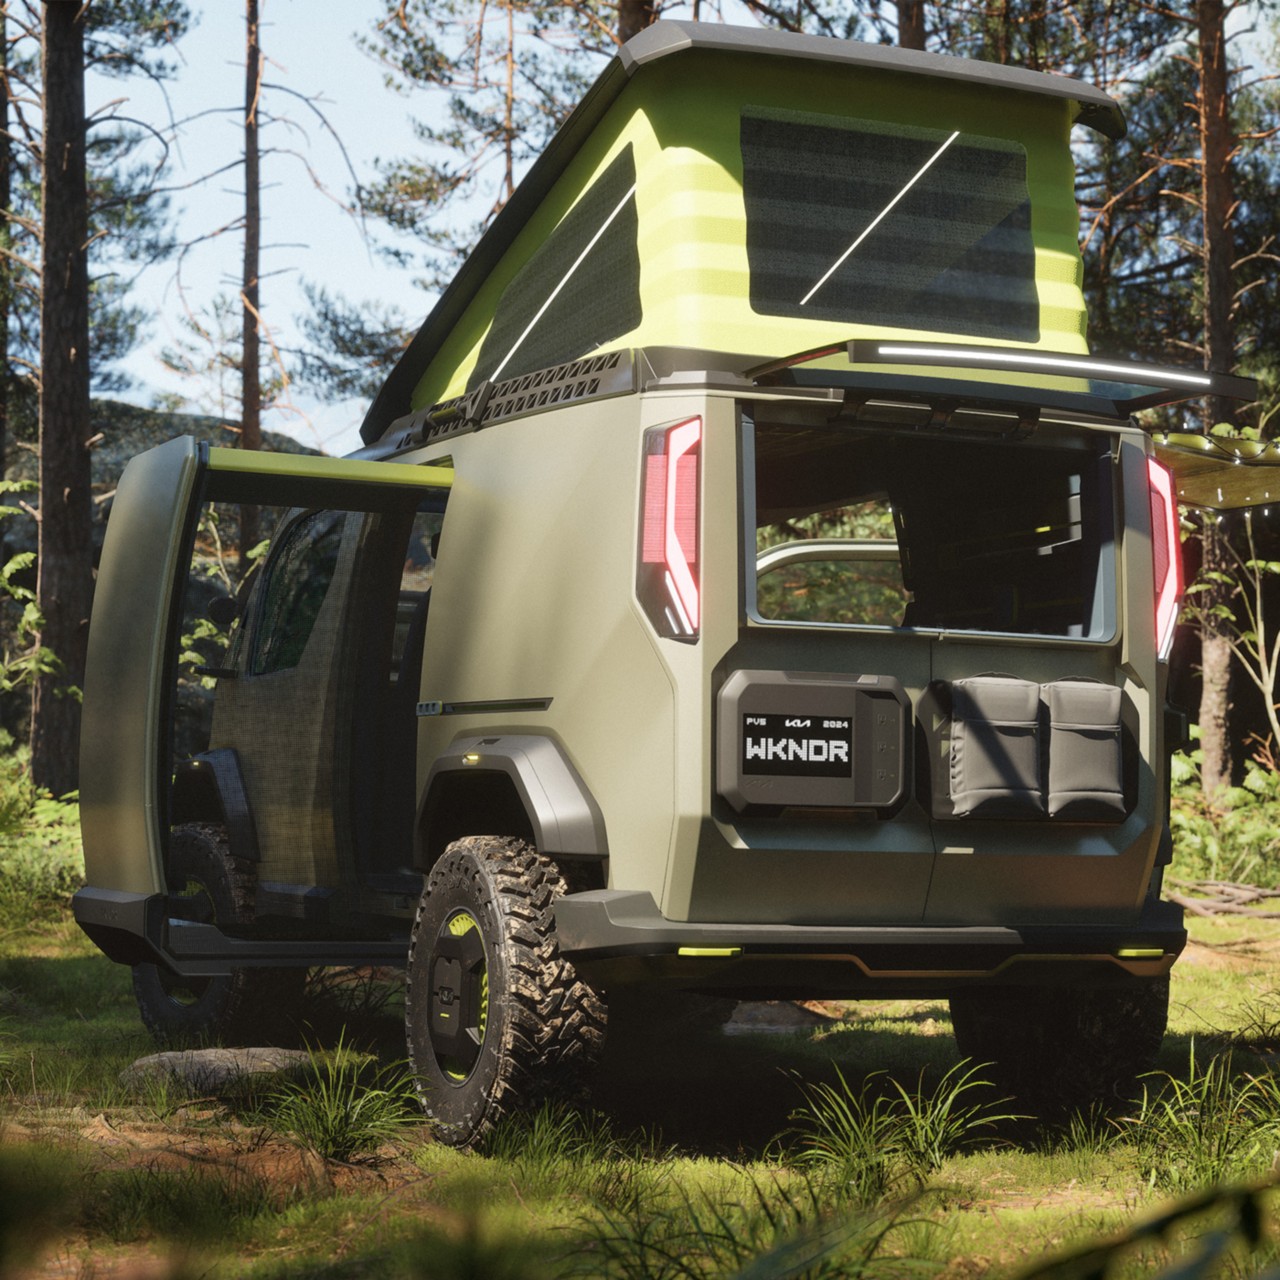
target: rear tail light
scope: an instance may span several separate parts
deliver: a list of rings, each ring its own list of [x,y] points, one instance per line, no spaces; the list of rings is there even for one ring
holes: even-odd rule
[[[659,635],[691,642],[697,640],[700,626],[699,502],[702,419],[694,418],[674,426],[646,431],[644,439],[640,556],[637,568],[637,597]]]
[[[1155,631],[1159,658],[1167,658],[1171,649],[1183,588],[1183,581],[1177,509],[1172,474],[1163,464],[1149,456],[1148,464],[1151,528],[1155,598]]]

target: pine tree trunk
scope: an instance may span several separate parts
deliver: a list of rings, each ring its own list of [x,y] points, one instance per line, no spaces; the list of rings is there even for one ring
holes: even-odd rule
[[[1199,119],[1201,138],[1204,284],[1204,364],[1209,369],[1228,373],[1234,365],[1234,350],[1232,281],[1234,254],[1231,214],[1233,199],[1231,157],[1235,143],[1230,118],[1230,99],[1223,0],[1197,0],[1199,80]],[[1231,754],[1230,691],[1231,655],[1221,620],[1208,615],[1201,627],[1202,689],[1199,716],[1203,754],[1202,779],[1205,795],[1211,797],[1231,783]],[[1208,517],[1203,534],[1203,573],[1228,573],[1227,552],[1216,522]],[[1204,405],[1204,428],[1234,419],[1231,401],[1211,396]],[[1207,615],[1216,605],[1229,603],[1225,592],[1215,588],[1200,596]]]
[[[618,39],[624,43],[657,20],[656,0],[619,0],[618,11]]]
[[[259,114],[262,79],[262,56],[259,41],[258,0],[246,0],[246,64],[244,118],[245,218],[242,287],[241,449],[261,449],[261,398],[259,320],[260,229]],[[239,571],[242,577],[249,567],[248,554],[259,541],[259,508],[247,504],[240,507]]]
[[[40,410],[40,511],[37,594],[45,622],[40,641],[59,658],[64,669],[55,676],[40,676],[34,689],[31,731],[32,773],[36,784],[60,796],[76,788],[78,772],[79,702],[64,689],[82,686],[92,589],[92,555],[89,451],[85,443],[90,433],[87,244],[83,46],[84,8],[72,2],[43,5],[42,78],[44,90],[43,222]]]
[[[924,51],[925,47],[924,0],[896,0],[898,21],[898,43],[900,47]]]
[[[0,478],[7,476],[6,455],[9,432],[10,387],[9,343],[13,264],[7,259],[0,259]],[[10,93],[8,72],[7,9],[0,3],[0,207],[6,219],[12,204],[12,148],[9,137],[10,121]],[[7,248],[12,237],[7,220],[0,227],[0,233]],[[0,529],[0,563],[4,560],[4,533]]]

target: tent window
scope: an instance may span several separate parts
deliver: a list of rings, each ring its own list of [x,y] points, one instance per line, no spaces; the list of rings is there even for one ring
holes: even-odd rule
[[[954,131],[830,117],[783,118],[746,113],[741,122],[751,306],[757,313],[890,326],[1027,342],[1039,339],[1039,315],[1025,149],[1014,142]]]
[[[496,307],[494,321],[485,339],[469,386],[488,380],[508,378],[576,359],[635,329],[642,320],[634,157],[628,146],[564,218],[507,285]]]

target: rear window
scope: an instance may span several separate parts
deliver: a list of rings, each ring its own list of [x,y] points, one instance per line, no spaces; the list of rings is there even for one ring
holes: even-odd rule
[[[754,112],[741,117],[741,139],[751,306],[757,313],[964,334],[1001,340],[1034,341],[1039,338],[1039,309],[1024,147],[1007,139],[860,119]]]
[[[938,629],[1103,639],[1109,637],[1114,559],[1109,471],[1106,453],[1087,441],[1063,445],[1026,441],[947,440],[932,434],[775,424],[748,425],[747,503],[754,527],[755,573],[747,575],[750,612],[758,620],[785,623]]]

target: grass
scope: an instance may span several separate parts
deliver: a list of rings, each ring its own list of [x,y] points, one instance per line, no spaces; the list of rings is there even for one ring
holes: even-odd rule
[[[1156,1207],[1166,1190],[1150,1180],[1136,1128],[1082,1116],[1058,1132],[1005,1134],[979,1106],[980,1090],[956,1063],[943,1005],[915,1003],[849,1009],[850,1020],[821,1030],[712,1043],[679,1062],[648,1066],[629,1107],[596,1114],[549,1109],[519,1118],[496,1132],[480,1155],[418,1143],[410,1129],[404,1157],[369,1169],[371,1184],[320,1183],[291,1204],[265,1193],[256,1175],[196,1175],[147,1166],[78,1172],[76,1230],[107,1253],[179,1245],[206,1251],[211,1275],[414,1275],[429,1257],[440,1276],[715,1276],[792,1274],[803,1261],[810,1274],[968,1274],[956,1259],[1010,1276],[1031,1252],[1049,1252],[1111,1232]],[[23,1016],[6,1015],[8,1113],[29,1129],[43,1115],[37,1149],[79,1148],[78,1132],[99,1108],[117,1125],[145,1124],[188,1137],[226,1126],[229,1114],[213,1106],[203,1120],[173,1098],[124,1094],[113,1074],[150,1046],[138,1031],[126,982],[71,932],[50,928],[33,958],[0,946],[0,981],[21,1005]],[[801,1126],[798,1115],[824,1097],[892,1114],[913,1175],[895,1180],[898,1192],[923,1181],[931,1188],[923,1200],[830,1218],[844,1198],[804,1160],[780,1159],[768,1140]],[[1148,1123],[1154,1126],[1158,1098],[1179,1103],[1172,1087],[1204,1084],[1190,1067],[1190,1039],[1205,1032],[1203,1010],[1218,1028],[1243,1031],[1268,975],[1263,957],[1255,970],[1190,965],[1177,975],[1173,1044],[1149,1093]],[[335,1056],[329,1096],[340,1118],[372,1068],[366,1057]],[[1195,932],[1217,952],[1238,956],[1247,934],[1237,926],[1205,922]],[[1241,1048],[1218,1072],[1238,1089],[1266,1077],[1256,1056]],[[602,1089],[601,1103],[634,1084],[621,1069]],[[274,1139],[249,1125],[241,1138],[245,1148]],[[1215,1062],[1210,1042],[1196,1039],[1200,1064]],[[212,1235],[201,1224],[213,1218],[226,1228]]]
[[[1141,1172],[1148,1185],[1167,1195],[1186,1195],[1214,1185],[1255,1181],[1267,1174],[1280,1152],[1280,1089],[1273,1074],[1240,1076],[1229,1053],[1200,1059],[1193,1042],[1183,1078],[1162,1071],[1149,1078],[1138,1110],[1128,1120]]]
[[[914,1091],[878,1071],[867,1076],[855,1088],[837,1067],[835,1082],[799,1083],[804,1102],[792,1115],[794,1126],[782,1139],[789,1162],[815,1176],[830,1192],[864,1206],[874,1205],[890,1197],[923,1188],[949,1157],[996,1136],[999,1123],[1020,1117],[998,1110],[1005,1099],[994,1099],[979,1067],[961,1060],[928,1089],[923,1068]]]
[[[312,985],[320,1013],[312,1023],[346,1036],[344,1053],[317,1056],[311,1084],[236,1103],[190,1098],[166,1087],[123,1088],[119,1070],[153,1049],[137,1019],[127,971],[104,960],[68,918],[62,881],[40,874],[27,881],[33,898],[21,912],[0,915],[0,1250],[0,1274],[35,1265],[54,1247],[74,1253],[83,1272],[172,1256],[174,1274],[263,1277],[386,1275],[553,1277],[580,1275],[626,1280],[813,1275],[1016,1277],[1041,1256],[1063,1259],[1057,1277],[1138,1221],[1165,1222],[1136,1241],[1108,1244],[1112,1276],[1155,1274],[1213,1241],[1238,1275],[1252,1274],[1264,1252],[1250,1251],[1245,1199],[1164,1221],[1167,1197],[1195,1193],[1213,1178],[1266,1178],[1276,1153],[1280,1090],[1271,1071],[1280,1025],[1280,923],[1233,919],[1191,921],[1195,944],[1175,971],[1169,1037],[1146,1093],[1125,1116],[1079,1115],[1056,1129],[1000,1118],[1008,1109],[979,1088],[981,1070],[957,1062],[945,1003],[918,1000],[842,1006],[840,1020],[789,1034],[710,1040],[655,1060],[611,1062],[589,1110],[542,1109],[502,1125],[478,1154],[425,1143],[396,1063],[399,989],[393,974],[328,974]],[[869,1148],[888,1172],[866,1188],[849,1171]],[[1274,1200],[1260,1198],[1259,1219],[1275,1225]]]
[[[263,1114],[268,1124],[282,1132],[291,1134],[323,1160],[345,1161],[375,1152],[380,1146],[404,1135],[412,1127],[422,1128],[422,1118],[411,1077],[401,1062],[381,1066],[369,1055],[353,1051],[341,1035],[336,1046],[326,1051],[311,1049],[310,1069],[297,1078],[286,1079],[264,1099]]]

